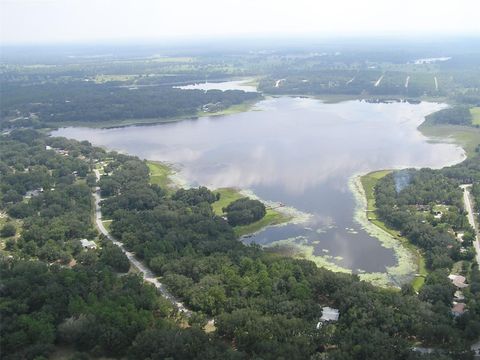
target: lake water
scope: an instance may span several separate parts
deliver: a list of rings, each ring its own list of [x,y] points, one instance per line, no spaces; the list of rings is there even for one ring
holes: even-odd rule
[[[404,167],[440,167],[458,162],[464,158],[463,150],[452,144],[430,142],[416,129],[426,115],[444,106],[432,103],[411,104],[407,103],[375,104],[357,101],[328,104],[312,99],[304,98],[281,97],[260,101],[253,111],[220,117],[207,117],[159,125],[108,129],[66,128],[55,131],[52,135],[90,141],[94,144],[136,155],[143,158],[179,164],[180,175],[193,185],[206,185],[212,188],[237,187],[250,190],[262,199],[282,203],[305,214],[304,221],[266,229],[244,241],[267,245],[278,244],[294,246],[320,265],[326,265],[337,270],[349,270],[359,274],[368,273],[387,274],[390,282],[398,261],[398,254],[366,231],[366,226],[354,218],[358,203],[352,191],[351,180],[354,175],[374,170]],[[402,275],[411,275],[415,270],[411,265]]]
[[[208,90],[220,90],[224,91],[229,90],[242,90],[246,92],[257,92],[257,88],[252,85],[247,84],[253,79],[245,79],[243,80],[238,80],[222,82],[208,82],[192,84],[181,86],[173,86],[176,88],[187,90],[191,90],[198,89],[207,91]]]

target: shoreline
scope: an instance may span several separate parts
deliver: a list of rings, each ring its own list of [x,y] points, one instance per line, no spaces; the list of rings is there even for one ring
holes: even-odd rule
[[[261,101],[265,99],[263,96],[256,100],[248,101],[238,104],[232,105],[222,110],[214,112],[206,112],[199,110],[196,114],[173,116],[175,117],[136,119],[128,119],[94,122],[74,122],[68,121],[57,124],[58,123],[45,123],[46,128],[44,128],[47,133],[57,129],[71,127],[80,127],[96,129],[108,129],[123,128],[133,126],[147,126],[174,123],[187,120],[194,120],[206,117],[218,117],[231,115],[251,111],[262,111],[259,109],[257,110],[253,108]]]
[[[50,132],[57,129],[69,127],[81,127],[97,129],[104,129],[121,128],[133,126],[147,126],[174,123],[186,120],[194,120],[205,117],[220,117],[252,111],[262,111],[254,107],[261,101],[271,98],[287,97],[300,98],[308,98],[317,100],[327,104],[333,104],[351,101],[384,102],[397,102],[413,100],[421,102],[425,101],[427,102],[446,103],[447,99],[443,98],[420,97],[412,98],[403,98],[392,96],[376,96],[372,95],[368,96],[337,94],[312,95],[310,94],[278,94],[264,93],[258,90],[257,91],[261,96],[259,99],[246,101],[239,104],[232,105],[225,109],[213,112],[206,112],[198,110],[196,114],[184,115],[162,118],[130,119],[112,120],[96,122],[77,122],[67,121],[59,124],[55,123],[45,123],[46,126],[45,131]],[[420,126],[424,125],[424,121]]]
[[[399,166],[391,169],[380,169],[366,173],[353,175],[349,182],[349,187],[355,197],[356,205],[354,219],[369,235],[378,239],[382,246],[393,249],[397,262],[397,266],[387,267],[387,273],[405,278],[411,277],[410,282],[416,291],[422,287],[428,272],[425,266],[424,256],[421,251],[407,239],[403,237],[395,230],[390,228],[376,217],[375,199],[370,199],[369,193],[374,187],[376,182],[391,172],[408,168],[404,166]],[[440,167],[439,169],[459,164],[475,155],[473,144],[477,146],[480,141],[480,130],[472,127],[448,125],[437,125],[429,124],[425,119],[416,129],[430,141],[456,144],[464,151],[464,157],[460,161]],[[366,183],[376,177],[371,190]],[[416,269],[415,273],[408,269],[412,264]],[[368,217],[368,213],[373,213],[375,217]]]
[[[220,200],[211,204],[212,208],[216,215],[221,216],[223,215],[221,208],[242,197],[248,197],[252,199],[261,201],[267,207],[267,214],[261,219],[251,224],[239,226],[233,228],[236,234],[240,240],[248,235],[251,236],[271,226],[281,226],[293,223],[298,224],[306,221],[310,218],[310,214],[302,212],[295,208],[283,206],[279,203],[262,199],[251,191],[246,189],[226,188],[209,188],[212,192],[221,194]],[[179,173],[179,168],[173,164],[152,160],[145,160],[146,164],[150,170],[150,182],[165,188],[170,191],[180,188],[188,189],[192,186]],[[221,200],[227,198],[227,202]]]
[[[348,184],[355,197],[364,199],[358,201],[355,207],[354,220],[372,236],[379,240],[382,246],[393,249],[398,264],[386,268],[385,272],[366,273],[359,270],[358,277],[379,286],[397,285],[408,280],[412,280],[414,276],[412,270],[414,262],[419,266],[421,260],[414,256],[414,252],[407,254],[405,243],[398,245],[399,241],[387,231],[381,227],[369,221],[364,208],[362,212],[362,201],[366,201],[364,192],[360,191],[361,185],[360,174],[354,174]],[[253,235],[269,227],[286,225],[292,223],[300,223],[308,221],[310,215],[293,208],[283,207],[277,207],[278,203],[269,202],[259,198],[252,192],[245,189],[231,189],[241,196],[246,196],[258,199],[271,208],[276,207],[277,216],[271,216],[267,222],[263,219],[242,229],[237,229],[236,234],[240,239],[246,235]],[[333,261],[338,259],[327,254],[320,256],[314,255],[312,248],[299,238],[294,238],[272,243],[263,248],[277,248],[281,251],[290,251],[296,253],[295,257],[305,258],[314,262],[318,265],[334,271],[345,272],[353,272],[353,270],[339,266]],[[163,178],[168,178],[168,185],[172,189],[176,187],[188,188],[192,186],[180,174],[181,166],[157,161],[146,160],[147,164],[156,164],[166,172]],[[467,154],[464,149],[464,157],[460,162],[465,160]],[[402,169],[406,166],[399,166],[394,168]],[[209,188],[213,191],[222,190]],[[156,181],[161,181],[162,175]],[[442,142],[449,142],[442,138]],[[423,125],[425,121],[417,128]]]
[[[373,222],[367,215],[367,211],[370,211],[366,191],[362,182],[362,177],[372,174],[372,171],[368,174],[364,175],[357,174],[351,177],[349,181],[349,187],[354,196],[356,205],[354,213],[354,221],[358,224],[371,236],[377,239],[384,248],[392,249],[397,264],[392,266],[386,267],[386,271],[384,274],[389,283],[394,284],[398,287],[405,282],[411,282],[414,278],[416,271],[412,271],[412,267],[414,267],[417,262],[414,256],[411,252],[399,238]],[[373,173],[383,172],[388,173],[384,170],[380,170]]]

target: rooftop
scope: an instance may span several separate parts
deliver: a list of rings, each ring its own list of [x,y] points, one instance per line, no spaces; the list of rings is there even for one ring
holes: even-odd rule
[[[322,321],[338,321],[339,315],[339,310],[337,309],[332,308],[328,307],[323,307],[322,310],[322,317],[319,319]]]

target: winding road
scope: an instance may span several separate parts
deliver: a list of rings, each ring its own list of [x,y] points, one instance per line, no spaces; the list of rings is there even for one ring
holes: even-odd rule
[[[152,271],[136,258],[134,254],[125,249],[124,244],[114,239],[112,235],[108,232],[103,223],[100,203],[102,199],[101,198],[100,189],[97,185],[94,195],[95,203],[95,214],[96,224],[100,232],[116,245],[120,247],[120,248],[127,257],[133,267],[143,274],[144,280],[152,284],[157,288],[161,295],[167,299],[179,312],[185,314],[186,316],[190,316],[192,312],[184,306],[185,305],[176,298],[167,290],[165,285],[159,282],[157,278]],[[94,170],[98,182],[100,178],[100,174],[98,170]]]

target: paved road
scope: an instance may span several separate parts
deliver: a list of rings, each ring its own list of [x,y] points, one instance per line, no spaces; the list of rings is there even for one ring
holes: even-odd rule
[[[126,250],[122,243],[114,239],[112,235],[107,230],[103,224],[100,203],[101,199],[100,188],[96,186],[96,190],[94,194],[95,202],[95,211],[96,223],[99,231],[115,244],[120,247],[130,261],[131,265],[144,275],[144,280],[154,285],[162,295],[176,307],[178,311],[188,316],[191,316],[191,311],[186,308],[183,303],[174,297],[166,288],[164,284],[160,283],[151,270],[146,267],[143,263],[136,259],[133,253]],[[94,170],[97,180],[100,180],[100,174],[98,170]]]
[[[465,207],[466,212],[467,210],[467,217],[470,224],[475,230],[475,238],[474,245],[476,252],[476,260],[479,265],[480,263],[480,248],[479,237],[477,227],[475,222],[473,204],[471,198],[470,188],[471,190],[472,185],[470,184],[466,185],[460,185],[463,190],[463,196]]]
[[[475,232],[475,238],[474,245],[476,253],[476,260],[479,265],[480,263],[480,247],[478,230],[475,221],[473,205],[471,197],[471,193],[470,190],[472,186],[470,183],[466,185],[460,185],[463,190],[463,197],[469,223],[474,228]],[[480,340],[471,346],[471,350],[474,351],[476,358],[480,357]]]
[[[379,79],[378,79],[374,85],[374,87],[378,87],[382,81],[384,77],[384,75],[381,75]]]

